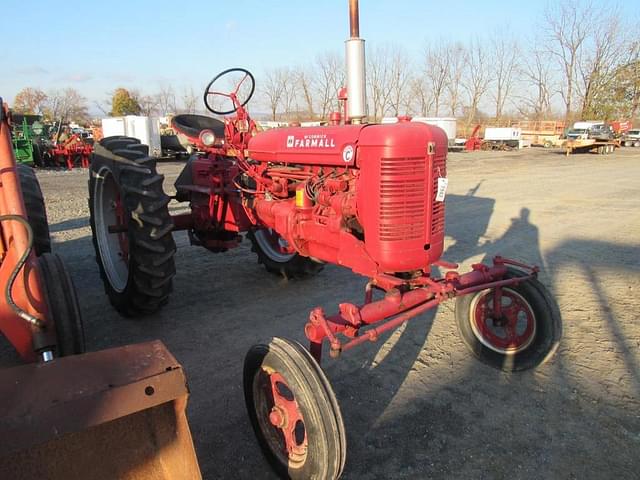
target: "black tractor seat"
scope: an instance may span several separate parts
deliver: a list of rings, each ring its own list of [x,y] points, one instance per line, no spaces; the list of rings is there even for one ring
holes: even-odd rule
[[[172,126],[177,134],[182,134],[194,140],[198,139],[200,134],[204,130],[211,130],[217,138],[224,138],[224,123],[217,119],[208,116],[193,114],[181,114],[173,117],[171,121]]]

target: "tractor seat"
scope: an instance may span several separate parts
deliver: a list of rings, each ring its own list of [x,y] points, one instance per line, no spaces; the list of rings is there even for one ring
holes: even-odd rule
[[[224,138],[224,123],[217,119],[208,116],[193,114],[181,114],[173,117],[171,123],[176,132],[185,136],[194,141],[198,139],[201,132],[202,131],[207,129],[213,131],[214,135],[219,138]]]

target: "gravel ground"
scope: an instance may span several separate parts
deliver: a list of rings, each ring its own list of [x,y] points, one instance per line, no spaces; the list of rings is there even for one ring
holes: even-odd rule
[[[472,264],[498,253],[541,265],[541,279],[555,295],[563,316],[564,336],[554,360],[534,371],[507,375],[480,364],[469,354],[456,332],[452,303],[421,316],[375,344],[366,345],[336,360],[326,359],[325,367],[342,408],[348,436],[348,453],[344,479],[414,478],[563,479],[639,478],[640,455],[640,328],[637,324],[640,283],[640,149],[624,148],[612,155],[578,154],[568,157],[557,151],[534,149],[517,152],[450,154],[446,260],[462,263],[463,272]],[[241,376],[243,357],[251,345],[275,335],[303,340],[303,327],[310,308],[320,305],[333,312],[338,302],[361,300],[365,280],[333,265],[310,280],[285,282],[263,271],[245,242],[233,252],[216,255],[189,245],[185,234],[176,233],[178,271],[170,304],[153,318],[130,320],[119,317],[109,306],[100,281],[90,238],[85,171],[38,171],[47,204],[55,251],[64,257],[78,287],[90,350],[161,338],[186,369],[192,391],[188,414],[204,478],[272,478],[255,440],[244,409]],[[162,163],[168,192],[182,165],[177,163]],[[2,365],[18,361],[5,341],[0,348]]]

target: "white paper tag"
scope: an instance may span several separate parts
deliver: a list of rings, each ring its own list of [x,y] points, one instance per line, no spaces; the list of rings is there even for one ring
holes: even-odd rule
[[[440,202],[444,201],[448,184],[448,179],[444,177],[440,177],[438,178],[438,182],[437,193],[435,199],[436,201]]]

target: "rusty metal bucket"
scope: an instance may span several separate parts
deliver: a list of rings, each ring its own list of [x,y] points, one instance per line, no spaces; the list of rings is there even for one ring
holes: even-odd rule
[[[0,479],[72,479],[89,478],[93,480],[202,479],[185,412],[189,392],[182,367],[159,340],[62,358],[46,363],[24,365],[0,371]]]

